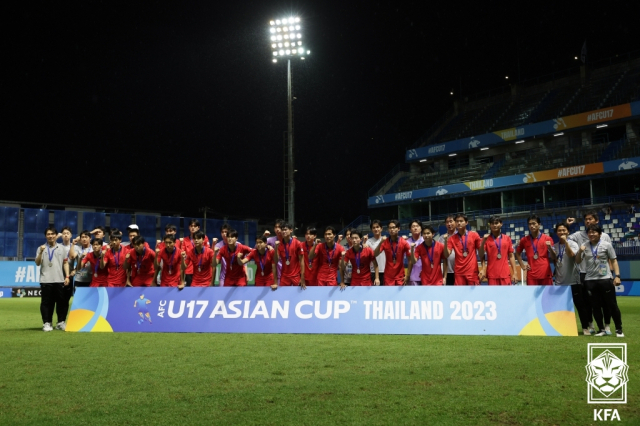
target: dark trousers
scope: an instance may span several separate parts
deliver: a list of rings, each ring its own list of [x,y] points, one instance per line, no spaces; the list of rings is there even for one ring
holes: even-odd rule
[[[579,318],[583,329],[588,329],[589,322],[591,321],[591,315],[587,312],[591,312],[591,310],[587,311],[587,307],[585,303],[585,297],[589,297],[585,289],[585,286],[581,284],[575,284],[570,286],[571,287],[574,304],[578,313]]]
[[[185,274],[185,285],[186,287],[190,287],[192,283],[193,275],[191,274]],[[215,274],[215,271],[214,272]]]
[[[64,293],[64,283],[47,283],[45,284],[41,284],[41,302],[40,309],[43,323],[53,323],[53,313],[54,307],[57,315],[58,322],[66,321],[69,304],[69,302]]]
[[[591,318],[595,318],[595,313],[593,312],[593,308],[589,294],[586,284],[583,288],[583,298],[585,306],[585,310],[590,322],[591,322]],[[609,306],[603,306],[601,310],[602,310],[602,315],[604,319],[604,324],[610,324],[612,315],[608,307]],[[580,283],[585,284],[586,273],[580,273]]]
[[[381,287],[383,284],[384,286],[384,273],[379,273],[379,278]],[[371,284],[374,285],[375,285],[375,273],[371,273]]]
[[[603,313],[605,306],[613,319],[616,330],[622,329],[621,314],[617,303],[616,290],[611,279],[604,279],[600,280],[585,280],[587,289],[590,295],[591,305],[593,309],[593,316],[600,330],[604,330]]]
[[[453,273],[447,273],[446,277],[446,281],[445,285],[454,285],[455,281],[455,274]]]

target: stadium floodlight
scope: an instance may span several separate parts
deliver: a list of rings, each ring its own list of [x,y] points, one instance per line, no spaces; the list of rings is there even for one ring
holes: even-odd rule
[[[564,135],[564,133],[562,132],[558,133],[557,133],[553,135],[555,137]]]
[[[606,124],[599,124],[601,125],[597,125],[596,128],[601,128],[608,127],[608,125]]]
[[[484,147],[479,150],[483,151],[487,150],[490,148],[486,147]]]
[[[294,16],[269,21],[269,29],[270,41],[276,43],[271,43],[272,53],[272,63],[278,63],[279,58],[287,58],[287,78],[288,86],[287,90],[288,100],[288,124],[284,162],[285,166],[285,180],[284,184],[285,204],[285,216],[288,222],[295,226],[295,211],[294,194],[295,190],[294,175],[296,171],[294,167],[293,144],[293,113],[292,104],[293,100],[292,91],[291,58],[299,58],[305,61],[305,49],[307,55],[310,54],[310,50],[306,50],[302,45],[302,31],[301,18]]]
[[[422,160],[419,161],[421,162],[426,162],[427,160],[426,159],[422,159]]]
[[[516,141],[515,144],[520,144],[525,142],[525,140],[518,140],[520,141]]]
[[[451,157],[458,155],[455,153],[453,153],[448,155]]]

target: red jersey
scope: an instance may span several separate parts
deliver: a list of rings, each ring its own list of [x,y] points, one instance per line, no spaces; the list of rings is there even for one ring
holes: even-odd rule
[[[414,253],[415,258],[421,262],[422,268],[420,277],[423,285],[443,285],[443,277],[441,263],[444,257],[444,245],[438,241],[433,241],[431,246],[427,247],[424,242],[420,244],[415,248]]]
[[[131,283],[133,287],[144,286],[150,286],[153,280],[155,271],[154,264],[155,256],[155,252],[146,246],[144,246],[142,255],[138,255],[135,249],[131,249],[128,253],[130,255],[129,262],[131,269]]]
[[[176,244],[180,243],[180,249],[183,251],[188,252],[189,249],[194,249],[195,245],[189,237],[184,237],[182,243],[177,239]],[[193,266],[189,258],[187,258],[186,263],[187,267],[184,273],[188,275],[193,273]],[[209,241],[207,236],[205,235],[203,243],[204,247],[210,247]]]
[[[236,243],[235,249],[232,253],[226,243],[219,251],[216,257],[219,264],[224,257],[226,263],[225,266],[225,284],[233,285],[246,279],[244,268],[243,266],[238,264],[236,255],[242,252],[245,256],[251,253],[251,248],[242,244]]]
[[[191,286],[194,287],[207,287],[211,285],[212,275],[212,263],[214,255],[214,251],[207,247],[203,247],[203,251],[198,253],[196,249],[186,249],[187,257],[184,261],[189,260],[193,267],[193,276]]]
[[[278,257],[282,262],[282,266],[280,274],[280,282],[293,283],[299,284],[300,280],[301,272],[299,256],[304,256],[304,253],[302,245],[297,239],[290,238],[289,244],[285,243],[283,239],[278,246]]]
[[[329,249],[326,243],[317,244],[315,250],[315,257],[319,258],[318,261],[317,281],[327,281],[333,283],[330,285],[337,285],[337,272],[338,270],[342,252],[344,251],[344,247],[339,244],[335,243],[333,248]]]
[[[90,270],[92,275],[92,279],[90,287],[108,287],[108,270],[105,266],[104,270],[100,268],[100,258],[96,257],[93,251],[86,254],[82,262],[83,264],[88,263],[90,264]]]
[[[353,286],[370,286],[372,285],[370,268],[375,258],[373,250],[369,247],[364,247],[360,246],[360,250],[356,253],[352,247],[346,251],[344,258],[345,264],[351,262],[352,267],[351,284]]]
[[[473,231],[466,231],[463,237],[456,233],[449,237],[447,244],[449,251],[454,251],[455,255],[454,274],[467,277],[473,275],[477,276],[479,271],[478,268],[478,262],[476,254],[476,250],[481,246],[481,239],[478,233]]]
[[[510,279],[511,275],[509,264],[509,260],[510,254],[514,253],[512,241],[508,235],[501,234],[496,240],[492,234],[486,241],[484,247],[487,263],[487,279]],[[498,253],[500,253],[500,259],[498,259]],[[501,250],[497,250],[499,246]]]
[[[115,252],[110,248],[105,254],[105,268],[108,269],[108,287],[125,287],[127,276],[125,268],[123,266],[125,262],[125,258],[127,251],[126,246],[121,246],[119,250]]]
[[[548,254],[548,248],[546,244],[547,241],[551,242],[552,247],[554,245],[552,238],[545,234],[539,232],[538,238],[534,239],[529,235],[521,239],[516,251],[521,254],[524,249],[527,256],[527,261],[531,268],[527,273],[527,278],[538,279],[549,279],[552,277]]]
[[[172,253],[168,253],[164,247],[157,255],[157,262],[159,265],[162,261],[161,278],[161,287],[176,287],[180,285],[181,265],[181,251],[175,247]]]
[[[405,274],[404,261],[403,261],[405,254],[410,255],[410,245],[403,237],[398,237],[397,241],[393,242],[388,238],[383,241],[380,245],[380,251],[385,253],[386,262],[385,265],[384,277],[385,285],[395,285],[404,280]]]
[[[273,265],[275,254],[275,250],[270,250],[266,247],[264,255],[261,255],[257,249],[252,250],[246,258],[249,261],[254,260],[256,266],[255,286],[269,286],[274,284],[273,269]]]
[[[175,246],[178,250],[180,254],[182,245],[179,239],[176,239],[175,244]],[[156,248],[159,248],[161,251],[165,249],[165,243],[163,239],[158,245],[157,243]]]
[[[310,263],[309,258],[309,251],[313,249],[313,243],[310,247],[306,241],[302,242],[302,240],[300,243],[302,247],[304,256],[305,270],[305,282],[315,282],[317,278],[318,270],[318,262],[319,258],[317,255]]]

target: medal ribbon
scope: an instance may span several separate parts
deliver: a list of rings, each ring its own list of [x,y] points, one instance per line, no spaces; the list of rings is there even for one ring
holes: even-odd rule
[[[112,253],[114,253],[114,261],[116,266],[116,270],[120,269],[119,268],[119,256],[121,251],[121,247],[117,252],[113,252],[113,250],[112,249]]]
[[[331,251],[329,251],[328,246],[325,242],[325,248],[327,252],[327,257],[329,265],[329,267],[331,267],[333,254],[334,253],[336,248],[336,244],[334,242],[334,249]]]
[[[100,262],[100,258],[98,258],[94,253],[94,257],[96,261],[95,263],[94,270],[94,275],[97,275],[98,267]]]
[[[558,259],[561,264],[562,262],[565,250],[565,245],[561,244],[559,244],[559,250]]]
[[[396,242],[396,246],[394,250],[393,245],[393,243],[390,239],[390,244],[393,255],[393,260],[396,261],[397,252],[399,243],[399,239]],[[399,238],[401,237],[397,237]]]
[[[261,267],[261,271],[264,272],[264,268],[265,262],[263,262],[263,257],[260,253],[258,249],[257,251],[256,249],[258,257],[260,266]],[[265,256],[264,256],[266,259],[266,252],[265,250]]]
[[[290,245],[292,244],[293,238],[290,237],[289,243],[288,244],[283,240],[284,247],[285,253],[286,261],[289,261],[289,256],[290,258],[289,251]]]
[[[174,246],[174,251],[173,251],[169,260],[169,269],[171,270],[173,265],[173,261],[175,254],[177,250]],[[166,248],[165,249],[166,251]]]
[[[203,255],[205,250],[204,243],[203,244],[202,251],[199,256],[199,261],[198,265],[199,271],[201,268],[202,261]],[[197,251],[194,244],[194,250],[196,254],[198,254]],[[175,251],[174,252],[175,254]]]
[[[597,252],[600,242],[601,241],[599,241],[594,250],[592,245],[590,242],[590,249],[592,253],[593,257],[593,262],[596,263],[597,263]]]
[[[463,246],[463,252],[468,252],[467,248],[467,244],[468,234],[466,231],[464,237],[464,242],[462,243],[462,237],[459,236],[459,237]]]
[[[351,249],[353,250],[355,254],[355,258],[357,269],[358,271],[360,268],[360,261],[363,248],[361,246],[361,249],[357,252],[356,253],[354,248]]]
[[[137,268],[138,272],[139,272],[141,268],[141,264],[143,259],[146,252],[146,247],[143,247],[143,252],[141,256],[136,253],[137,257],[136,260]]]
[[[229,251],[229,254],[234,254],[231,256],[231,260],[230,264],[232,267],[235,260],[236,254],[236,253],[238,246],[236,245],[233,252]]]
[[[431,249],[431,253],[429,253],[429,248],[426,244],[426,242],[423,242],[424,247],[425,247],[428,258],[429,258],[431,267],[433,267],[434,261],[433,262],[434,256],[435,242],[432,242]]]
[[[313,249],[314,245],[312,243],[311,248],[305,241],[306,250],[307,254],[307,258],[308,260],[308,255],[312,247]],[[313,268],[312,267],[312,261],[309,261],[308,264],[309,269]]]
[[[50,264],[52,261],[52,259],[56,249],[57,249],[57,245],[53,250],[50,250],[50,246],[48,244],[47,246],[47,250],[49,261]]]
[[[534,254],[535,255],[539,254],[538,253],[538,249],[537,245],[543,233],[539,232],[539,235],[537,239],[534,239],[534,238],[530,236],[532,243]]]
[[[495,238],[492,234],[491,236],[494,241],[494,245],[495,243],[497,248],[498,254],[498,256],[501,256],[501,240],[502,234],[500,234],[499,238],[498,236],[497,244]]]

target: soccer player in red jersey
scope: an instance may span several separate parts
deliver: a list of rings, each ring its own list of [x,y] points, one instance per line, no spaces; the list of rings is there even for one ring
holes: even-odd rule
[[[165,227],[165,236],[170,235],[174,235],[175,239],[174,247],[180,251],[181,249],[181,241],[176,237],[177,233],[177,228],[175,225],[171,224],[167,224]],[[156,248],[160,248],[160,250],[164,249],[165,245],[164,239],[162,240],[157,240],[156,244]]]
[[[455,251],[455,261],[454,268],[455,280],[454,285],[478,285],[484,276],[483,272],[479,272],[476,254],[476,249],[480,248],[481,240],[479,234],[473,231],[467,231],[468,220],[466,215],[462,214],[457,214],[455,218],[457,233],[449,237],[448,234],[442,237],[446,241],[444,255],[448,259],[451,251]],[[482,260],[482,271],[484,271],[484,260]]]
[[[82,265],[83,269],[89,262],[89,269],[92,274],[92,279],[90,287],[107,287],[108,283],[108,269],[104,268],[104,263],[102,259],[105,253],[102,249],[103,240],[99,238],[95,238],[91,243],[93,251],[87,254],[82,260]]]
[[[305,282],[307,286],[317,286],[318,263],[319,257],[314,257],[313,260],[309,260],[309,253],[314,250],[316,242],[317,232],[315,227],[308,227],[305,234],[305,242],[301,243],[304,252],[305,272]]]
[[[527,285],[552,285],[552,277],[550,265],[550,261],[555,261],[555,253],[550,249],[553,245],[553,239],[540,231],[540,227],[541,219],[536,215],[531,215],[528,219],[529,235],[521,239],[515,254],[518,262],[522,269],[527,271]],[[521,254],[523,250],[527,253],[527,264],[525,265],[522,260]]]
[[[382,243],[376,247],[374,253],[376,257],[382,252],[384,252],[386,262],[384,276],[384,285],[394,286],[407,284],[409,276],[405,274],[404,263],[405,254],[410,254],[410,244],[403,238],[399,237],[400,226],[398,220],[391,220],[388,225],[389,238],[382,236]]]
[[[351,230],[350,236],[352,246],[347,251],[343,253],[341,265],[341,278],[345,276],[344,272],[346,268],[346,263],[351,262],[352,268],[351,281],[350,286],[372,286],[370,267],[373,263],[376,269],[377,265],[373,250],[369,247],[363,245],[366,240],[362,240],[362,233],[355,228]],[[340,284],[342,290],[346,289],[346,284],[344,278]]]
[[[162,245],[158,244],[156,250],[155,269],[156,267],[156,279],[155,283],[157,283],[158,274],[160,274],[160,286],[165,287],[173,287],[184,288],[185,283],[182,278],[181,267],[181,251],[176,243],[175,234],[167,233],[164,237]]]
[[[455,251],[451,251],[448,259],[444,259],[444,268],[443,279],[445,285],[454,285],[455,281],[454,267],[455,265]],[[456,229],[455,215],[448,215],[445,219],[444,223],[446,228],[446,235],[448,239],[457,232]],[[442,243],[445,247],[447,243],[445,235],[440,235],[438,241]]]
[[[313,262],[316,256],[318,256],[318,273],[317,278],[318,286],[337,286],[337,272],[340,264],[342,253],[345,248],[335,242],[336,230],[332,226],[328,226],[325,230],[324,234],[325,240],[325,244],[320,244],[316,242],[315,248],[309,252],[309,261]]]
[[[127,272],[124,266],[126,253],[126,249],[121,245],[122,237],[122,233],[116,228],[111,230],[109,247],[102,259],[103,262],[108,271],[108,287],[125,287],[127,280]]]
[[[130,271],[130,278],[127,282],[126,286],[143,287],[147,287],[151,286],[155,275],[155,251],[151,250],[145,240],[143,236],[137,236],[132,240],[133,249],[129,250],[125,257],[125,268]]]
[[[421,263],[422,267],[420,277],[421,285],[443,285],[443,277],[441,265],[444,258],[444,245],[434,240],[435,230],[430,226],[425,226],[422,231],[422,236],[423,242],[419,244],[411,243],[411,253],[409,265],[409,276],[418,259]]]
[[[256,248],[249,253],[245,258],[241,252],[237,257],[240,265],[246,265],[246,263],[252,260],[255,262],[256,266],[255,286],[270,286],[274,290],[278,288],[277,279],[273,276],[276,272],[275,264],[277,264],[278,258],[278,251],[267,245],[267,239],[266,235],[256,237]]]
[[[293,226],[287,222],[282,225],[282,241],[277,245],[278,257],[281,261],[282,265],[278,282],[279,286],[300,286],[306,290],[305,277],[305,273],[304,254],[302,244],[296,239],[292,237]]]
[[[184,237],[181,241],[181,250],[186,252],[189,249],[193,249],[195,246],[195,242],[194,237],[196,232],[200,231],[200,222],[196,219],[190,219],[189,226],[190,236]],[[186,286],[188,287],[191,285],[193,277],[193,266],[190,262],[190,258],[187,256],[187,268],[185,272],[185,276]],[[204,239],[204,247],[210,247],[209,241],[207,236],[205,234]]]
[[[194,248],[187,248],[186,251],[182,251],[182,270],[186,272],[188,259],[193,268],[193,274],[191,287],[204,287],[213,286],[215,278],[214,269],[215,271],[214,260],[215,254],[213,250],[204,245],[205,235],[203,231],[198,231],[192,236],[195,244]],[[216,238],[213,243],[217,242]]]
[[[512,241],[509,236],[501,233],[502,219],[497,216],[490,216],[489,223],[491,232],[484,235],[478,252],[481,259],[484,259],[486,254],[486,270],[485,275],[489,285],[510,285],[517,281],[516,268]]]
[[[213,260],[213,268],[215,269],[217,265],[223,258],[225,261],[225,286],[247,286],[247,280],[245,270],[243,266],[238,265],[237,260],[237,256],[241,253],[246,256],[251,252],[251,248],[237,242],[238,238],[238,232],[234,229],[230,229],[227,234],[227,244],[215,252],[217,253]]]

